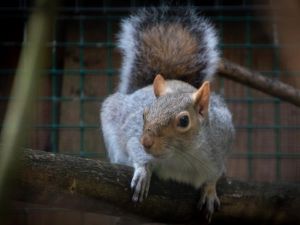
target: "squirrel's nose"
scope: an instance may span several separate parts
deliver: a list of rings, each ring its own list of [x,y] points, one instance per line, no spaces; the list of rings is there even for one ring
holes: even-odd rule
[[[145,134],[147,135],[143,135],[142,140],[141,139],[142,144],[145,148],[146,150],[151,148],[154,143],[153,137],[150,137],[152,136]]]

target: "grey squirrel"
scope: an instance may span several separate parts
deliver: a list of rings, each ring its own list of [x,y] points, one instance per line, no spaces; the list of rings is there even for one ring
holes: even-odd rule
[[[118,90],[103,102],[100,114],[103,135],[109,158],[111,162],[130,166],[134,168],[134,172],[131,184],[133,191],[132,201],[142,201],[147,197],[152,173],[156,173],[160,179],[170,179],[189,184],[197,188],[202,187],[202,194],[198,205],[199,209],[205,207],[209,221],[215,209],[220,204],[216,191],[216,182],[224,172],[225,168],[224,163],[234,135],[234,130],[230,113],[221,97],[211,92],[209,82],[216,71],[219,60],[216,32],[212,25],[203,17],[198,15],[193,8],[173,10],[167,7],[159,8],[145,8],[127,18],[122,21],[119,35],[118,45],[123,54],[123,61]]]

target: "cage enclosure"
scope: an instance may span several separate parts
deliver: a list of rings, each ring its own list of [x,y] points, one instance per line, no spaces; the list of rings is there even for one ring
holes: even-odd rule
[[[30,134],[24,147],[32,149],[106,161],[106,153],[99,125],[99,111],[101,103],[105,97],[114,92],[117,83],[121,59],[120,53],[116,47],[116,37],[121,19],[142,7],[159,6],[165,1],[142,1],[134,0],[121,2],[105,0],[101,1],[66,0],[61,2],[53,26],[53,36],[47,46],[50,64],[41,71],[41,87],[35,97],[35,106],[31,109],[34,119]],[[213,83],[213,90],[223,95],[232,113],[236,132],[235,142],[227,164],[227,176],[243,181],[267,182],[271,185],[280,182],[296,185],[300,183],[300,108],[292,104],[247,86],[217,75]],[[172,1],[172,8],[185,7],[189,3],[212,21],[217,28],[220,41],[219,46],[222,57],[251,70],[257,71],[266,77],[281,81],[299,89],[300,83],[298,56],[300,47],[299,38],[300,33],[294,25],[298,17],[299,3],[292,1],[284,8],[279,1],[221,0],[205,1]],[[0,37],[0,125],[3,121],[8,103],[13,98],[10,93],[21,49],[27,44],[27,33],[26,24],[31,13],[35,10],[33,2],[28,0],[15,0],[0,2],[0,23],[3,31]],[[75,224],[118,224],[142,224],[146,222],[134,216],[125,218],[93,212],[81,211],[23,201],[13,200],[10,215],[11,224],[52,224],[56,223]]]

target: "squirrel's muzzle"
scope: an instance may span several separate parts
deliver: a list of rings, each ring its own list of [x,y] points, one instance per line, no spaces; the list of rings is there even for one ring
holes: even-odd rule
[[[152,135],[146,133],[146,134],[143,135],[141,139],[141,142],[147,152],[148,152],[149,149],[153,146],[154,142],[154,137],[153,139]]]

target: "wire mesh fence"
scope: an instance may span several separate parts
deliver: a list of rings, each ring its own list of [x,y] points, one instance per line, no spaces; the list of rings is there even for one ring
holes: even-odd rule
[[[106,96],[113,92],[117,84],[121,57],[115,45],[120,19],[143,6],[160,6],[164,1],[141,1],[135,0],[120,2],[115,1],[69,0],[62,2],[54,25],[54,34],[52,40],[47,45],[49,51],[50,65],[42,71],[42,81],[39,91],[36,95],[36,104],[32,111],[35,117],[30,137],[27,142],[27,147],[57,153],[69,154],[84,157],[106,159],[104,146],[99,125],[99,111],[101,103]],[[232,81],[217,77],[213,85],[214,90],[224,96],[232,113],[237,133],[235,143],[228,164],[227,175],[241,179],[272,182],[281,181],[300,183],[300,109],[292,105]],[[277,21],[283,17],[274,17],[270,11],[273,6],[271,1],[229,0],[204,0],[204,1],[178,1],[173,7],[183,7],[189,2],[215,23],[219,32],[220,42],[219,46],[223,57],[249,68],[260,72],[264,75],[290,84],[298,88],[300,87],[300,68],[298,64],[293,67],[288,66],[283,51],[299,51],[300,43],[283,43],[279,40],[280,32]],[[34,10],[32,1],[25,0],[0,1],[0,24],[3,31],[0,38],[0,127],[2,124],[8,101],[12,99],[10,92],[21,48],[27,44],[26,33],[26,24],[29,14]],[[116,224],[119,220],[115,217],[27,203],[15,202],[12,224],[53,224],[57,223],[74,224],[89,224],[101,222],[105,224]]]
[[[35,116],[35,121],[31,137],[27,144],[31,148],[86,157],[100,158],[105,159],[105,151],[99,127],[99,110],[101,102],[107,95],[113,92],[118,80],[118,69],[120,65],[120,55],[115,45],[120,19],[143,6],[150,6],[160,5],[163,1],[140,1],[134,0],[126,2],[104,1],[78,1],[65,1],[59,9],[59,13],[54,24],[54,34],[52,40],[48,45],[50,52],[51,64],[43,72],[43,81],[41,89],[36,98],[37,103],[32,112]],[[228,175],[240,178],[261,181],[279,181],[300,182],[300,176],[300,110],[296,107],[244,86],[222,78],[216,78],[213,89],[224,96],[233,114],[237,135],[233,151],[228,164]],[[219,31],[220,41],[219,46],[224,57],[249,68],[259,71],[266,76],[289,83],[299,88],[300,84],[299,67],[292,70],[286,67],[280,50],[291,47],[278,43],[278,31],[273,17],[268,12],[271,6],[268,1],[256,4],[251,1],[216,1],[191,2],[205,15],[213,21]],[[0,22],[2,29],[6,31],[0,38],[1,57],[0,70],[0,120],[2,124],[7,102],[12,98],[9,94],[10,88],[17,65],[20,48],[26,44],[26,21],[30,12],[34,9],[30,1],[21,0],[17,1],[5,1],[1,3]],[[179,1],[174,7],[182,7],[187,3]],[[292,47],[298,49],[300,43],[295,43]]]

